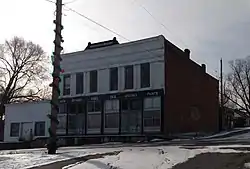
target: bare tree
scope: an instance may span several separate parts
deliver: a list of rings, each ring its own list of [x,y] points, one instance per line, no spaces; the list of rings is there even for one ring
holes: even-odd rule
[[[248,57],[244,59],[239,59],[232,61],[229,63],[231,70],[227,77],[227,92],[225,96],[226,96],[229,101],[233,104],[240,110],[245,113],[245,116],[250,116],[250,67],[250,57]]]
[[[49,59],[48,57],[40,46],[31,42],[26,41],[22,38],[18,37],[14,37],[14,38],[0,45],[0,91],[1,95],[0,112],[0,118],[4,115],[5,111],[4,105],[16,101],[23,101],[40,99],[42,97],[40,96],[43,86],[43,82],[45,82],[49,79],[48,68],[48,64]]]

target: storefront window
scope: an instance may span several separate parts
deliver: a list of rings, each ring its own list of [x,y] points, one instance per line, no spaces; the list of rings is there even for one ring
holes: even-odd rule
[[[88,133],[100,133],[101,129],[101,102],[98,100],[94,101],[89,101],[87,105],[88,110],[87,119]]]
[[[124,133],[137,133],[141,132],[141,108],[142,110],[141,104],[141,100],[139,99],[127,99],[122,101],[122,105],[121,120],[121,131]]]
[[[161,98],[159,97],[149,97],[144,99],[144,108],[143,115],[144,127],[144,131],[160,131],[161,121]]]
[[[103,130],[106,132],[118,132],[119,128],[119,100],[106,100],[105,103],[105,107],[104,111],[105,115],[104,126],[105,129]]]

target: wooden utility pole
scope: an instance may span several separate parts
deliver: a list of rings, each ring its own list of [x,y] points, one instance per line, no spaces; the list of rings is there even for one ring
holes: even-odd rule
[[[220,88],[221,92],[220,93],[221,97],[220,101],[221,103],[221,107],[223,107],[223,66],[222,68],[223,64],[222,59],[221,57],[220,64],[220,81],[221,85]]]
[[[224,109],[223,108],[223,66],[222,57],[220,60],[220,104],[219,119],[219,130],[222,130],[223,128],[223,113]]]
[[[59,111],[59,97],[60,93],[59,84],[61,80],[60,77],[61,68],[60,66],[61,56],[61,52],[63,49],[61,46],[61,42],[63,42],[61,32],[63,28],[61,24],[62,14],[62,0],[57,0],[56,3],[56,20],[54,20],[55,26],[56,24],[55,32],[55,36],[54,45],[55,45],[53,54],[54,56],[53,68],[53,72],[52,77],[53,75],[53,81],[51,85],[52,89],[51,111],[51,114],[47,116],[50,118],[51,124],[49,131],[50,137],[49,142],[47,147],[48,151],[48,154],[55,154],[57,149],[57,144],[56,131],[58,123],[59,123],[57,119],[57,115]]]

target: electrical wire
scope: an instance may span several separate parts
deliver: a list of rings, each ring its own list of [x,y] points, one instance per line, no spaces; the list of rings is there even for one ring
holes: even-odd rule
[[[123,39],[129,41],[127,42],[131,42],[131,40],[130,40],[124,36],[119,33],[118,33],[115,31],[114,31],[107,27],[99,23],[88,17],[73,9],[69,7],[64,4],[64,6],[67,10],[72,12],[78,15],[91,22],[97,25],[110,32],[118,36]],[[151,56],[152,54],[152,52],[147,49],[144,47],[145,51],[147,51]],[[49,2],[56,3],[50,0],[44,0]]]
[[[168,29],[166,25],[161,22],[147,9],[142,5],[140,5],[141,8],[145,10],[146,14],[147,12],[148,14],[149,15],[159,24],[167,31],[174,36],[174,35],[170,29]],[[188,45],[185,44],[182,39],[178,38],[179,40],[183,45],[187,47]]]
[[[118,33],[103,25],[84,15],[69,7],[65,6],[65,8],[69,9],[68,10],[73,12],[82,17],[95,24],[103,28],[104,29],[109,31],[110,32],[111,32],[116,35],[128,41],[131,41],[125,37],[119,33]]]
[[[118,33],[103,25],[84,15],[80,13],[73,9],[66,6],[63,6],[69,9],[68,10],[73,12],[84,18],[97,25],[105,29],[106,30],[107,30],[112,33],[128,41],[129,42],[131,42],[131,40],[130,40],[124,36],[119,33]],[[146,52],[147,52],[152,56],[154,56],[151,51],[150,51],[144,47],[143,47]]]
[[[67,4],[62,5],[64,6],[64,9],[65,7],[67,11],[69,11],[73,12],[78,15],[95,24],[112,33],[120,37],[125,40],[130,41],[130,40],[119,33],[118,33],[115,31],[114,31],[107,27],[101,24],[86,16],[67,6],[65,5]],[[51,3],[55,3],[53,4],[57,3],[50,0],[44,0]],[[78,0],[74,0],[68,3],[72,3]]]
[[[75,2],[79,0],[73,0],[68,2],[67,2],[62,5],[65,5],[70,4]]]
[[[45,0],[45,1],[56,4],[56,2],[49,0]]]

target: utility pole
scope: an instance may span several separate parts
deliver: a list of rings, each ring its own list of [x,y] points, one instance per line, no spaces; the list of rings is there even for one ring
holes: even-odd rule
[[[223,117],[222,119],[223,115],[223,110],[224,112],[223,105],[223,66],[222,57],[220,60],[220,85],[221,83],[220,88],[220,103],[221,107],[220,105],[219,120],[219,127],[221,131],[223,128]]]
[[[221,96],[220,103],[221,101],[221,107],[223,107],[223,66],[222,68],[223,64],[222,59],[221,57],[220,64],[220,80],[221,84],[220,89],[221,87],[220,91],[221,90],[220,94]]]
[[[63,28],[62,23],[61,25],[62,13],[62,0],[57,0],[56,3],[56,20],[54,20],[54,24],[56,25],[55,32],[55,36],[54,45],[55,45],[53,54],[54,56],[53,68],[53,72],[52,77],[53,75],[53,81],[51,85],[52,89],[51,111],[51,114],[47,115],[50,119],[51,125],[49,129],[50,138],[49,141],[47,148],[48,150],[48,154],[55,154],[57,149],[57,141],[56,134],[57,126],[59,122],[57,119],[57,115],[59,111],[59,97],[60,93],[59,84],[61,80],[60,77],[61,68],[60,66],[61,56],[61,52],[63,49],[61,46],[61,42],[63,42],[61,32]]]

